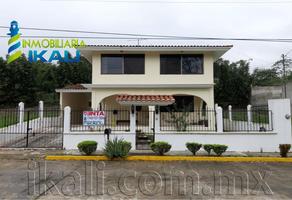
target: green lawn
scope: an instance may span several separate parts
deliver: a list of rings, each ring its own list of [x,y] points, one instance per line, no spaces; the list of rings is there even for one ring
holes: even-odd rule
[[[269,112],[271,112],[266,110],[262,110],[260,111],[253,111],[252,114],[252,122],[257,123],[269,123]],[[236,111],[233,111],[232,114],[232,120],[235,121],[247,121],[247,111],[245,110],[240,110]],[[224,118],[227,119],[229,118],[228,112],[224,112]]]

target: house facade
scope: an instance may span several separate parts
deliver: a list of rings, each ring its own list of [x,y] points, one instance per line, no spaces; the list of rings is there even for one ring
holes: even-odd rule
[[[97,45],[87,46],[80,48],[81,52],[92,64],[92,83],[70,86],[57,90],[60,94],[60,103],[61,107],[69,106],[73,109],[87,109],[91,108],[95,110],[106,109],[127,109],[132,105],[139,106],[139,109],[144,110],[152,109],[151,105],[166,106],[174,103],[179,104],[188,104],[193,109],[197,110],[205,107],[214,108],[214,92],[213,63],[233,46],[131,46]],[[120,95],[123,95],[122,99]]]
[[[165,132],[173,132],[216,131],[216,123],[214,107],[214,92],[213,63],[233,46],[125,46],[103,45],[93,45],[80,48],[81,52],[92,64],[92,84],[84,84],[70,85],[56,91],[60,93],[60,101],[61,109],[69,105],[72,111],[70,132],[85,131],[103,133],[106,128],[110,128],[112,132],[121,134],[128,133],[136,135],[136,148],[139,149],[139,144],[149,143],[154,141],[154,133]],[[106,114],[103,122],[97,126],[89,126],[84,124],[84,111],[102,111]]]

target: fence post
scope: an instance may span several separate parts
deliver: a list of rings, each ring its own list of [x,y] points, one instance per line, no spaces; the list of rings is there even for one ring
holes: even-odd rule
[[[130,132],[132,133],[136,133],[136,106],[132,105],[131,107],[130,114]]]
[[[247,107],[247,118],[248,124],[252,123],[252,107],[253,106],[249,105]]]
[[[219,105],[216,110],[216,118],[217,128],[217,132],[222,133],[223,131],[223,114],[222,109]]]
[[[71,119],[71,108],[70,106],[66,106],[64,109],[64,133],[70,133]]]
[[[43,101],[39,101],[39,113],[38,113],[40,120],[43,120],[44,106],[44,102]]]
[[[18,121],[19,123],[23,123],[24,121],[24,103],[22,102],[21,101],[18,105],[18,111],[19,113],[18,117],[19,117]]]
[[[229,114],[229,121],[232,121],[232,105],[230,105],[228,106]]]
[[[159,133],[160,131],[160,110],[158,105],[155,109],[155,133]]]
[[[218,106],[217,102],[215,105],[215,112],[217,110]]]

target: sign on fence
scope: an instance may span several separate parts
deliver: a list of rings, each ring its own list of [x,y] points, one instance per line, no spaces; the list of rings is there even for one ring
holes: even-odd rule
[[[83,114],[83,125],[86,126],[93,126],[104,125],[105,123],[105,112],[103,111],[84,111]]]

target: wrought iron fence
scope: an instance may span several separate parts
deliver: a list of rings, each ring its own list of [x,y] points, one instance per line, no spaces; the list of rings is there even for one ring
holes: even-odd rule
[[[63,114],[62,110],[58,109],[52,109],[48,108],[41,111],[37,108],[30,108],[23,111],[19,111],[16,107],[12,109],[0,109],[0,147],[3,148],[61,148],[63,147]],[[42,113],[42,118],[40,113]]]
[[[249,131],[262,132],[271,131],[273,130],[272,117],[272,112],[270,109],[269,111],[267,107],[252,107],[252,109],[250,112],[250,119],[248,119],[248,113],[247,109],[233,109],[230,117],[230,114],[228,110],[224,110],[223,115],[223,123],[224,131]]]
[[[191,131],[201,132],[208,131],[216,131],[216,114],[215,110],[205,109],[207,110],[195,110],[192,112],[161,112],[160,115],[160,130],[163,131],[176,131],[174,132]]]
[[[129,132],[130,130],[130,111],[128,110],[103,110],[105,113],[105,121],[104,125],[93,126],[89,126],[83,125],[83,110],[72,110],[71,113],[71,125],[70,130],[73,132],[81,131],[96,132],[104,132],[104,129],[109,128],[111,128],[113,132],[114,131]]]

